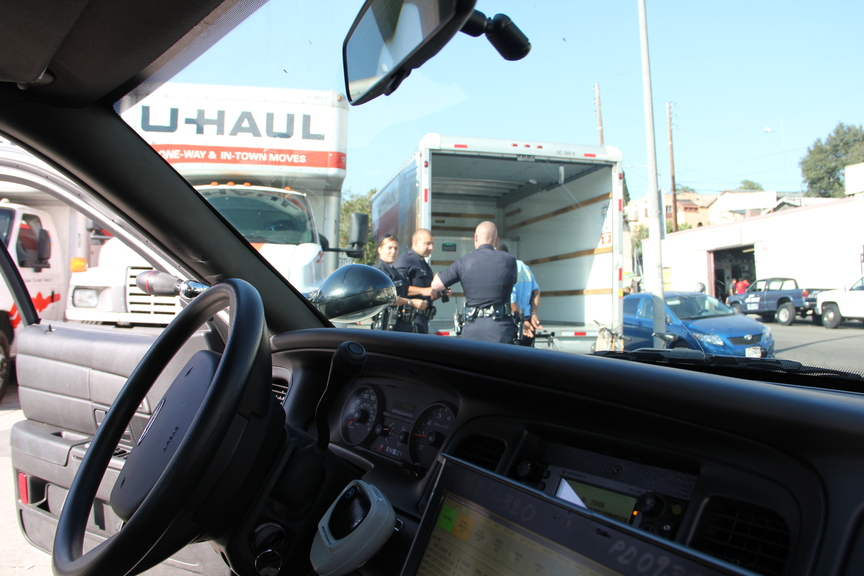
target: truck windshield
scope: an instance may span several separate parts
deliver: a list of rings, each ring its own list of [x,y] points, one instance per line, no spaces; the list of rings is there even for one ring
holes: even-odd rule
[[[250,243],[291,244],[312,243],[316,242],[311,211],[306,197],[301,194],[289,193],[284,194],[255,189],[244,189],[238,190],[217,187],[200,190],[204,198],[238,230]]]
[[[667,305],[678,318],[683,320],[701,318],[733,315],[737,313],[730,307],[713,297],[704,295],[682,296],[667,296],[666,301]]]
[[[7,209],[0,209],[0,239],[2,239],[3,244],[8,247],[9,238],[12,225],[14,218],[14,211]]]

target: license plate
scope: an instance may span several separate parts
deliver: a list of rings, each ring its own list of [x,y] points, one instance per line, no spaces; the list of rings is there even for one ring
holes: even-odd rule
[[[759,306],[758,303],[750,303],[746,305],[747,310],[757,310]]]
[[[761,358],[763,355],[763,351],[761,347],[757,346],[752,346],[745,349],[745,357]]]

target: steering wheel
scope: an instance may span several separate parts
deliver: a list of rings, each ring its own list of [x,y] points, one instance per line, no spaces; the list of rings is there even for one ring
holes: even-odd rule
[[[280,220],[273,223],[266,227],[266,231],[295,231],[296,228],[293,222],[289,220]]]
[[[124,385],[92,440],[71,487],[62,510],[54,540],[53,565],[55,574],[82,576],[137,573],[154,566],[190,542],[216,537],[247,503],[243,496],[254,491],[284,441],[284,413],[270,390],[271,364],[262,300],[253,286],[243,280],[231,279],[209,288],[182,310],[156,340]],[[183,344],[210,318],[228,306],[230,317],[227,339],[223,352],[199,351],[184,366],[155,409],[117,479],[111,497],[112,507],[125,523],[117,533],[82,555],[86,526],[97,491],[118,442],[154,382]]]

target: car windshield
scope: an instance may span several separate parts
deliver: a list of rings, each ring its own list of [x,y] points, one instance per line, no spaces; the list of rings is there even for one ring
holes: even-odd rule
[[[713,297],[703,294],[699,295],[685,296],[677,295],[666,298],[666,304],[675,315],[682,320],[689,320],[703,318],[708,318],[733,315],[737,313],[733,309]]]
[[[360,5],[333,1],[287,2],[266,3],[210,49],[141,99],[137,90],[114,104],[119,114],[294,286],[310,295],[333,270],[350,263],[376,264],[378,242],[390,236],[397,244],[396,268],[406,275],[405,288],[414,286],[418,276],[401,261],[413,250],[430,265],[405,307],[393,311],[394,327],[441,337],[464,337],[477,318],[504,317],[514,325],[512,341],[572,354],[621,348],[633,335],[624,321],[623,297],[634,292],[701,294],[668,298],[668,307],[682,320],[742,314],[760,325],[747,331],[765,334],[750,354],[864,369],[858,350],[864,341],[855,320],[864,318],[864,305],[849,288],[861,277],[864,258],[858,233],[864,214],[864,119],[860,102],[864,79],[848,72],[856,68],[864,4],[835,0],[812,7],[778,1],[684,4],[626,0],[598,3],[479,0],[474,7],[489,20],[502,13],[530,40],[530,52],[513,32],[508,44],[460,33],[391,93],[356,107],[349,103],[340,53]],[[516,288],[507,297],[473,298],[471,287],[445,272],[478,247],[475,235],[481,222],[493,222],[499,243],[518,261]],[[368,214],[368,244],[349,247],[351,213]],[[94,225],[88,266],[98,268],[100,245],[115,241]],[[430,230],[430,250],[414,245],[417,230]],[[388,328],[381,317],[360,321],[360,328]],[[444,275],[447,291],[430,292],[434,275]],[[839,337],[828,347],[824,330],[838,330]],[[711,353],[742,355],[728,346]],[[128,266],[116,260],[123,283]],[[704,347],[678,339],[674,346]],[[673,346],[654,337],[653,346]],[[84,311],[73,317],[91,322]]]
[[[847,72],[854,65],[848,45],[861,4],[838,1],[813,9],[781,2],[688,5],[647,2],[643,45],[638,1],[596,3],[480,1],[474,7],[487,17],[504,13],[531,41],[530,53],[518,61],[506,61],[486,38],[459,33],[435,56],[405,79],[395,92],[359,106],[349,106],[339,54],[357,12],[338,2],[269,2],[195,62],[122,115],[195,185],[230,181],[306,190],[318,235],[332,247],[345,247],[350,212],[368,213],[370,240],[363,259],[325,251],[321,275],[349,262],[375,263],[377,241],[389,233],[397,236],[402,256],[412,247],[412,234],[419,228],[431,229],[435,241],[427,259],[434,275],[475,249],[473,234],[480,221],[493,221],[506,248],[529,269],[539,290],[534,347],[584,354],[618,345],[605,343],[602,330],[625,336],[622,296],[636,291],[705,291],[701,296],[669,298],[668,307],[682,320],[746,313],[776,339],[759,354],[802,361],[864,366],[858,355],[818,347],[825,329],[813,293],[809,302],[756,300],[766,278],[794,279],[800,289],[842,288],[860,278],[860,240],[845,237],[858,228],[856,191],[842,186],[844,165],[864,162],[860,78]],[[450,286],[449,302],[436,298],[428,333],[454,338],[466,327],[467,289],[458,281]],[[294,241],[272,226],[225,214],[252,243]],[[821,155],[835,144],[849,151],[835,168],[819,168]],[[654,132],[649,146],[644,112],[649,102]],[[659,249],[650,230],[653,215],[664,238]],[[826,95],[819,79],[845,78]],[[861,345],[861,334],[844,332],[844,343]],[[525,295],[521,311],[530,322],[531,303]],[[804,64],[816,77],[801,83]],[[731,301],[739,292],[751,300]]]

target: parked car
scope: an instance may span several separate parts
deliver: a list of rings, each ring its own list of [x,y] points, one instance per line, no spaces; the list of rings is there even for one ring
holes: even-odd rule
[[[774,320],[783,325],[789,325],[794,322],[796,315],[805,318],[809,315],[817,325],[822,319],[814,312],[816,307],[816,295],[824,289],[807,289],[799,288],[795,278],[774,278],[760,279],[751,284],[743,294],[729,295],[727,302],[735,311],[741,314],[759,314],[764,321]]]
[[[830,329],[837,328],[845,319],[853,319],[864,320],[864,276],[847,289],[839,290],[830,290],[822,292],[817,295],[816,313],[821,315],[822,325]]]
[[[664,296],[666,304],[666,324],[665,333],[674,335],[674,339],[667,345],[672,348],[687,348],[703,351],[707,354],[763,358],[774,357],[774,341],[770,328],[753,319],[741,314],[712,296],[698,292],[666,292]],[[624,335],[630,340],[625,342],[625,350],[653,347],[654,320],[653,320],[655,301],[650,293],[637,293],[624,297]]]
[[[71,200],[114,235],[138,240],[135,250],[178,279],[188,305],[162,333],[40,320],[8,254],[1,268],[20,309],[18,395],[23,415],[9,433],[15,512],[25,537],[51,555],[56,575],[97,576],[143,572],[306,576],[317,566],[322,574],[385,576],[401,574],[557,573],[848,576],[864,573],[864,380],[860,375],[812,369],[776,359],[724,357],[664,350],[581,355],[427,335],[332,327],[330,319],[389,304],[393,286],[350,281],[373,268],[347,265],[336,279],[344,296],[325,306],[304,297],[117,113],[185,67],[203,84],[215,74],[267,74],[273,83],[290,84],[308,70],[317,75],[305,87],[340,81],[342,41],[349,56],[372,56],[372,65],[353,66],[355,97],[376,86],[390,95],[351,110],[352,145],[371,150],[365,162],[383,171],[386,149],[403,150],[422,133],[454,127],[472,135],[513,134],[515,148],[556,127],[571,135],[580,98],[591,115],[587,66],[598,63],[610,78],[639,76],[626,61],[637,61],[636,2],[487,2],[478,9],[507,12],[536,44],[536,51],[518,63],[500,58],[486,40],[511,56],[525,44],[507,16],[477,17],[473,2],[375,2],[354,27],[357,2],[235,0],[154,0],[146,2],[30,0],[0,3],[0,133],[63,171],[82,188]],[[653,3],[653,9],[670,4],[665,19],[673,84],[716,92],[736,117],[765,89],[783,97],[784,75],[823,91],[833,65],[854,68],[859,20],[855,4]],[[457,218],[467,238],[479,218],[502,218],[513,202],[563,182],[578,187],[603,175],[592,168],[571,176],[554,164],[541,180],[520,182],[487,214],[466,213],[457,203],[435,219]],[[286,117],[223,123],[224,115],[203,110],[150,119],[167,130],[181,122],[230,133],[282,132],[290,149]],[[687,147],[733,132],[737,154],[751,155],[747,137],[712,106],[697,116],[723,123],[699,127]],[[556,215],[539,201],[521,212],[521,227],[549,226],[555,217],[581,218],[579,209]],[[528,265],[554,272],[562,259],[587,260],[586,249],[558,238],[559,259]],[[724,92],[715,87],[739,85],[745,57],[771,80]],[[491,175],[526,171],[527,157],[494,164]],[[445,474],[456,458],[474,471],[461,485]],[[808,67],[808,83],[798,77],[802,49],[821,63]],[[823,42],[847,37],[849,50],[822,53]],[[720,17],[725,35],[701,34],[703,23]],[[443,46],[469,18],[482,39],[462,34]],[[454,256],[450,246],[436,244],[432,263]],[[311,117],[291,137],[318,135]],[[195,61],[207,47],[216,50],[205,70]],[[438,26],[416,21],[427,14],[450,17]],[[338,538],[325,516],[339,505]],[[599,194],[609,213],[623,208]],[[780,29],[789,44],[771,45]],[[48,177],[40,183],[47,193],[57,188]],[[566,294],[543,293],[543,305]],[[802,26],[786,30],[792,14]]]

